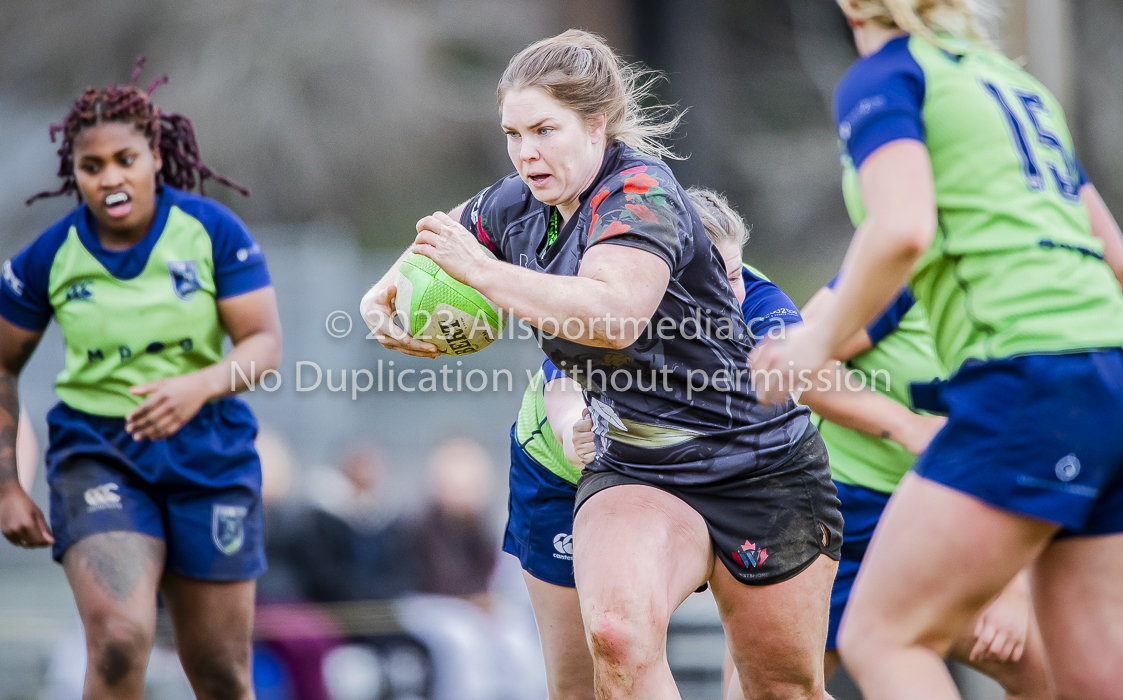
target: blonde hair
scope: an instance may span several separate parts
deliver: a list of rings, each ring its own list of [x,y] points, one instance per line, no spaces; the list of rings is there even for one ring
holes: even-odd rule
[[[692,187],[687,190],[688,198],[695,209],[705,229],[707,236],[715,245],[734,244],[740,249],[749,241],[750,229],[724,196],[708,189]]]
[[[565,107],[590,120],[601,114],[606,115],[606,138],[609,143],[619,141],[642,153],[661,158],[678,159],[674,152],[661,142],[678,127],[682,114],[665,105],[642,106],[654,95],[654,87],[664,77],[661,73],[623,62],[600,36],[580,30],[570,29],[554,37],[541,40],[525,48],[511,59],[498,85],[497,98],[501,108],[508,92],[535,87],[541,89]]]
[[[993,47],[986,25],[998,18],[1000,14],[994,0],[837,0],[847,17],[856,20],[872,21],[889,28],[896,28],[911,34],[917,34],[940,47],[949,48],[938,35],[944,34]]]

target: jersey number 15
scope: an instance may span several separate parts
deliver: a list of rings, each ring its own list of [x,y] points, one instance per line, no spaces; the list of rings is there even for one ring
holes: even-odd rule
[[[1052,116],[1052,112],[1037,94],[1011,87],[1010,91],[1021,105],[1036,136],[1036,143],[1054,152],[1059,160],[1059,165],[1051,162],[1046,163],[1062,199],[1075,203],[1080,201],[1079,190],[1081,178],[1074,153],[1066,149],[1060,139],[1046,127]],[[1002,111],[1028,187],[1032,190],[1041,192],[1046,189],[1045,177],[1034,152],[1035,148],[1028,136],[1028,130],[998,87],[991,82],[981,81],[984,89],[995,99]]]

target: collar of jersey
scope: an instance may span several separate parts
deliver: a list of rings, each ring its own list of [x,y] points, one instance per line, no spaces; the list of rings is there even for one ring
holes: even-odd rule
[[[120,250],[108,250],[103,248],[96,233],[96,222],[87,205],[83,204],[78,213],[75,224],[79,239],[85,247],[106,269],[110,274],[119,279],[126,280],[135,278],[144,270],[152,250],[159,239],[165,227],[171,207],[174,202],[174,189],[165,186],[158,189],[156,195],[156,216],[151,227],[143,239],[128,249]]]

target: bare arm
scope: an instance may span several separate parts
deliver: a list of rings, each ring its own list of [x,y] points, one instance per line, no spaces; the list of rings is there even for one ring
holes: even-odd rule
[[[777,372],[785,376],[790,369],[797,377],[801,371],[814,372],[843,347],[844,343],[886,308],[909,277],[916,262],[932,242],[936,224],[935,194],[930,161],[924,143],[904,139],[888,143],[875,151],[861,166],[859,177],[868,218],[857,230],[847,255],[833,301],[820,322],[808,322],[788,333],[786,338],[771,340],[758,346],[750,357],[754,373]],[[779,381],[757,391],[762,401],[783,401],[789,388]]]
[[[19,484],[16,460],[16,440],[19,421],[18,378],[24,366],[41,339],[42,331],[28,331],[0,318],[0,532],[13,544],[28,547],[43,547],[54,542],[42,513]]]
[[[893,400],[869,388],[851,389],[843,381],[840,386],[833,386],[829,389],[822,389],[816,386],[802,393],[799,401],[810,408],[817,414],[837,425],[869,435],[894,441],[914,454],[922,453],[931,440],[947,421],[944,417],[917,414]],[[831,377],[835,376],[832,366]]]
[[[1096,189],[1093,185],[1089,183],[1080,188],[1080,194],[1082,201],[1088,212],[1091,222],[1092,233],[1104,242],[1104,259],[1113,272],[1117,280],[1123,285],[1123,237],[1118,224]]]
[[[820,322],[829,310],[834,297],[834,291],[828,287],[824,287],[817,291],[801,310],[800,313],[805,322]],[[844,361],[872,347],[872,342],[865,327],[863,327],[842,344],[834,355],[834,359]]]
[[[538,273],[492,259],[482,252],[474,236],[447,215],[438,213],[420,221],[414,251],[430,257],[451,276],[481,292],[497,305],[544,331],[584,345],[619,349],[628,347],[640,336],[663,297],[670,279],[670,270],[666,262],[655,254],[636,248],[612,244],[597,245],[586,251],[577,277]]]
[[[248,388],[242,375],[259,377],[262,373],[279,365],[281,357],[281,330],[274,289],[270,286],[218,301],[217,306],[220,319],[230,336],[234,347],[226,357],[209,367],[184,375],[160,380],[131,388],[131,394],[149,396],[141,405],[126,417],[126,429],[137,439],[163,439],[175,433],[192,418],[207,401],[235,394]]]
[[[815,383],[801,394],[799,401],[824,418],[840,426],[876,437],[893,440],[915,454],[922,452],[935,434],[946,424],[946,418],[916,414],[901,404],[871,389],[865,388],[851,389],[844,381],[837,385],[833,380],[829,388],[823,388],[821,383]],[[863,327],[844,343],[825,367],[830,377],[837,377],[835,370],[839,364],[872,347],[872,340]],[[833,301],[834,291],[828,287],[822,287],[800,312],[808,322],[818,322],[829,310]]]
[[[584,443],[575,443],[575,426],[581,421],[586,408],[580,385],[569,377],[560,377],[546,383],[544,390],[544,404],[546,415],[556,440],[562,446],[568,462],[581,469],[586,462],[582,456],[586,450]]]

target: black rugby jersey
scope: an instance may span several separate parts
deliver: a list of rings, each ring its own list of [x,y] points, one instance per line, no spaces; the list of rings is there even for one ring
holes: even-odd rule
[[[650,252],[664,260],[671,270],[669,287],[640,339],[624,350],[593,347],[546,335],[540,342],[549,359],[584,387],[597,436],[598,458],[586,468],[592,471],[612,470],[653,482],[687,484],[710,483],[765,469],[786,458],[809,425],[809,410],[789,400],[781,405],[759,405],[751,389],[746,359],[753,342],[725,273],[724,262],[670,170],[663,162],[616,142],[608,148],[596,182],[581,196],[582,206],[561,231],[556,241],[543,252],[551,208],[535,199],[516,172],[502,179],[469,201],[460,220],[497,258],[538,272],[575,276],[586,249],[601,243],[630,246]]]

